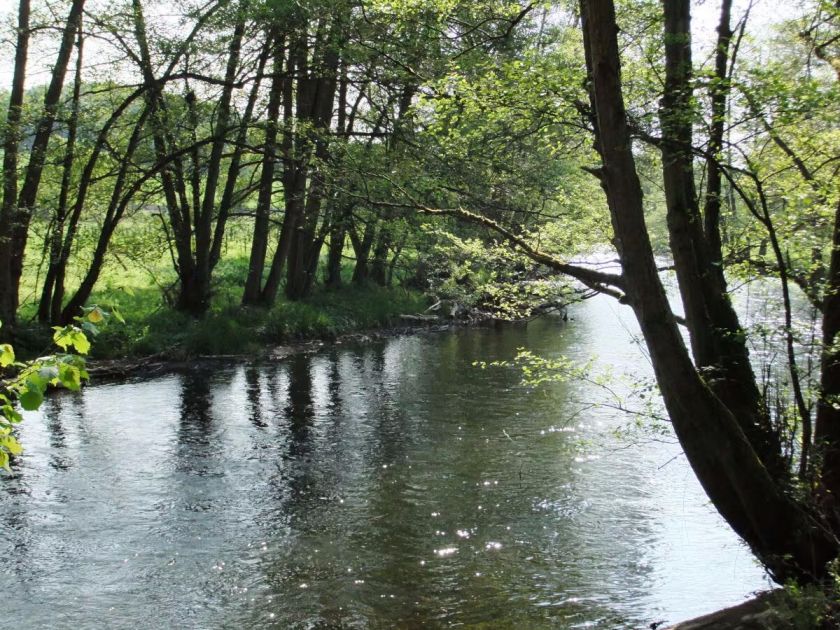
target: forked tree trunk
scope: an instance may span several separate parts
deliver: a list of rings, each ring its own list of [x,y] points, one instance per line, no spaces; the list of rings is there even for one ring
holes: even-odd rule
[[[370,253],[375,239],[377,222],[375,219],[371,219],[364,225],[364,230],[360,238],[354,228],[350,228],[349,233],[354,251],[356,261],[352,277],[352,283],[359,285],[365,284],[368,281],[370,273],[369,264]]]
[[[231,105],[235,78],[238,70],[242,41],[245,29],[245,15],[240,15],[237,19],[229,46],[223,88],[214,125],[214,133],[209,157],[204,165],[199,162],[197,149],[195,150],[193,163],[194,181],[193,185],[194,197],[193,207],[195,264],[191,274],[181,274],[177,308],[196,317],[204,314],[210,307],[213,239],[213,221],[216,210],[216,193],[219,182],[224,151],[231,118]],[[206,169],[202,199],[199,171]],[[195,115],[194,98],[189,100],[191,112]],[[216,238],[223,238],[224,230],[223,226],[220,235],[217,230]],[[193,127],[194,135],[198,125],[196,117]]]
[[[661,111],[663,180],[665,191],[669,237],[695,361],[706,372],[709,385],[733,413],[755,448],[759,457],[777,478],[787,477],[787,466],[782,456],[778,436],[773,430],[752,370],[744,334],[728,295],[725,279],[720,266],[714,262],[706,235],[712,232],[715,243],[720,241],[717,222],[708,223],[704,232],[694,180],[692,142],[692,67],[689,0],[671,0],[664,2],[665,86]]]

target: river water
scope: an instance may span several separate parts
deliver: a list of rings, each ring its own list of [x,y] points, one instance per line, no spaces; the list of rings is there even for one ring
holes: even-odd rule
[[[711,507],[671,437],[629,440],[611,433],[633,419],[608,407],[589,407],[605,395],[599,386],[577,381],[526,388],[517,367],[479,369],[473,362],[511,359],[520,346],[549,357],[598,358],[599,363],[642,378],[651,368],[635,341],[631,312],[604,297],[573,306],[569,323],[551,317],[501,329],[477,328],[338,345],[270,364],[217,367],[117,384],[103,384],[50,398],[40,413],[28,414],[19,435],[27,449],[11,477],[0,481],[0,587],[3,615],[13,628],[402,628],[431,627],[526,628],[646,628],[651,622],[680,620],[738,602],[769,585],[752,557]]]

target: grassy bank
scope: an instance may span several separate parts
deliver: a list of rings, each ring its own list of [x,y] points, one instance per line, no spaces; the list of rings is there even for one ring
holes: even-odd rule
[[[400,314],[415,312],[423,308],[426,302],[422,295],[398,289],[387,289],[376,287],[351,288],[334,291],[320,291],[306,301],[292,302],[281,300],[270,309],[225,306],[214,308],[202,319],[196,319],[165,307],[138,317],[132,311],[122,313],[126,324],[111,324],[95,340],[93,357],[98,358],[136,357],[162,354],[177,358],[201,355],[236,354],[257,354],[269,347],[302,339],[327,339],[346,333],[392,325]]]
[[[395,324],[400,314],[421,312],[429,303],[421,293],[400,288],[386,288],[375,286],[349,286],[336,290],[318,289],[306,300],[293,302],[280,298],[272,308],[243,308],[240,304],[241,290],[238,269],[220,273],[211,308],[203,318],[195,319],[168,306],[162,288],[138,281],[117,282],[113,275],[92,296],[90,303],[117,310],[126,322],[122,323],[112,320],[93,342],[92,357],[101,359],[132,358],[161,355],[169,358],[180,359],[203,355],[256,354],[276,345],[307,339],[327,339],[350,332],[387,327]],[[35,356],[49,348],[51,331],[34,323],[35,304],[25,304],[21,312],[21,326],[16,343],[22,356]]]
[[[243,279],[247,276],[251,225],[235,222],[230,224],[219,264],[214,271],[211,307],[203,318],[195,319],[170,307],[177,293],[177,280],[167,242],[160,237],[158,223],[154,217],[139,214],[124,221],[114,238],[106,264],[88,303],[119,312],[125,322],[110,321],[92,343],[92,357],[96,359],[129,359],[159,355],[177,360],[204,355],[255,355],[277,345],[306,339],[327,339],[347,333],[392,326],[401,314],[421,312],[429,305],[422,293],[401,288],[351,284],[353,261],[348,257],[348,264],[342,270],[344,288],[329,291],[317,282],[312,297],[292,303],[284,298],[282,287],[276,304],[270,308],[242,308]],[[42,240],[32,238],[24,272],[21,295],[23,299],[15,342],[19,354],[26,359],[52,351],[51,330],[36,323],[37,301],[42,284]],[[75,289],[87,269],[90,250],[82,249],[71,261],[68,271],[68,296]],[[97,225],[84,225],[84,229],[96,234]]]

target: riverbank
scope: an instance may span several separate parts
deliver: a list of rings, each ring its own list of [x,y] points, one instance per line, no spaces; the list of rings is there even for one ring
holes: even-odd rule
[[[87,368],[91,378],[97,382],[134,377],[150,377],[165,373],[193,370],[199,367],[228,366],[233,363],[248,362],[259,364],[281,361],[293,356],[317,352],[329,346],[339,346],[354,343],[364,343],[402,335],[443,332],[458,326],[468,326],[468,322],[451,320],[419,319],[412,316],[407,317],[398,316],[379,327],[344,333],[324,338],[301,338],[277,345],[263,347],[259,352],[228,354],[200,354],[192,356],[180,357],[164,353],[152,356],[90,360]]]
[[[431,303],[420,291],[372,286],[355,286],[331,291],[321,290],[308,299],[294,302],[280,299],[272,308],[246,308],[235,302],[218,301],[204,317],[197,319],[168,307],[143,292],[122,295],[119,301],[105,300],[98,302],[104,309],[119,312],[122,321],[112,318],[92,342],[91,364],[153,362],[182,362],[210,356],[262,357],[275,347],[317,340],[323,341],[334,340],[346,335],[391,328],[399,324],[402,315],[422,313]],[[15,344],[21,357],[37,356],[50,350],[52,329],[34,324],[20,327]]]
[[[456,326],[504,323],[489,310],[476,307],[469,308],[450,300],[433,300],[425,293],[412,289],[371,285],[347,285],[339,289],[318,289],[306,300],[290,301],[281,297],[271,308],[243,307],[230,290],[220,292],[206,315],[198,319],[173,309],[162,301],[159,293],[149,288],[116,295],[111,290],[96,296],[93,302],[114,316],[99,326],[100,331],[92,341],[88,372],[95,378],[150,374],[190,367],[197,363],[240,360],[275,360],[284,355],[307,351],[327,343],[343,343],[356,339],[384,337],[433,329],[445,329]],[[25,306],[14,341],[19,357],[26,359],[52,352],[52,328],[33,323],[34,316]],[[515,321],[523,321],[565,307],[554,301],[532,307],[530,317]]]
[[[784,588],[759,594],[754,598],[740,604],[670,626],[668,630],[833,630],[840,627],[840,604],[835,593],[829,593],[815,589],[807,589],[793,592]]]
[[[378,326],[331,335],[310,337],[300,336],[276,345],[267,345],[254,352],[243,352],[231,354],[199,354],[186,356],[165,352],[148,356],[113,358],[94,358],[88,361],[87,368],[90,377],[96,381],[121,379],[131,377],[150,377],[165,373],[192,370],[198,367],[224,366],[239,362],[250,362],[258,364],[277,362],[296,355],[315,353],[326,348],[359,343],[368,343],[398,336],[447,332],[455,328],[487,326],[495,327],[525,325],[534,317],[517,320],[503,320],[490,317],[455,318],[426,313],[416,314],[402,313],[383,320]],[[566,312],[561,310],[563,322],[567,320]],[[540,312],[533,317],[545,316],[547,312]]]

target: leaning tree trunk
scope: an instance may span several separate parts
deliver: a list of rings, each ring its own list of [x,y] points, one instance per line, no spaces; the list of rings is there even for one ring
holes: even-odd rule
[[[597,146],[603,162],[601,179],[607,198],[629,303],[641,327],[668,414],[688,460],[713,504],[738,534],[742,536],[776,579],[796,578],[807,579],[825,575],[827,563],[838,555],[837,539],[789,496],[768,472],[730,410],[709,389],[694,366],[684,344],[659,276],[644,218],[642,192],[634,161],[622,91],[615,10],[611,0],[582,0],[581,5],[586,55],[598,132]]]
[[[105,214],[91,261],[79,286],[59,315],[53,315],[53,322],[61,324],[71,323],[87,302],[99,277],[105,262],[105,257],[113,234],[124,213],[129,201],[143,181],[135,182],[130,190],[124,193],[129,178],[134,156],[140,143],[145,122],[150,110],[146,108],[136,121],[111,192],[111,197]],[[56,279],[53,309],[59,309],[63,297],[64,277],[67,258],[65,257]]]
[[[822,461],[822,473],[818,488],[820,503],[835,526],[835,531],[840,532],[840,198],[836,203],[830,257],[823,298],[822,347],[820,392],[815,425],[815,453]],[[825,45],[813,47],[815,55],[834,69],[836,82],[840,83],[840,58],[831,55],[831,47]],[[808,169],[799,168],[804,176]]]
[[[129,111],[132,104],[145,93],[145,89],[137,89],[127,97],[116,107],[98,133],[90,154],[79,178],[78,188],[75,192],[75,199],[65,223],[65,233],[54,273],[55,278],[53,282],[50,310],[50,321],[54,324],[60,323],[65,291],[65,279],[67,267],[74,245],[80,219],[86,205],[87,197],[95,180],[94,173],[103,150],[108,144],[109,134],[118,121]]]
[[[823,348],[821,364],[820,396],[818,404],[815,428],[815,436],[816,454],[822,462],[820,485],[820,497],[823,508],[833,521],[840,532],[840,201],[838,201],[835,212],[831,255],[824,294],[822,330],[823,334]]]
[[[710,387],[732,411],[757,451],[760,458],[776,477],[785,478],[788,470],[781,453],[778,436],[773,430],[752,370],[744,334],[726,290],[726,283],[719,264],[714,264],[700,214],[693,170],[692,137],[692,111],[690,13],[690,0],[674,0],[663,3],[665,22],[665,86],[661,110],[663,179],[666,200],[669,237],[695,362],[708,373]],[[718,224],[707,223],[707,232],[714,232],[714,241],[719,242]]]
[[[59,268],[69,205],[69,197],[75,161],[75,148],[79,119],[83,61],[83,44],[84,40],[81,21],[80,19],[76,48],[77,54],[70,113],[65,151],[62,167],[62,176],[58,204],[53,221],[52,230],[48,237],[49,249],[49,261],[38,309],[39,322],[46,323],[53,321],[52,297],[55,291],[56,280],[59,279]],[[63,284],[63,272],[60,280]]]

